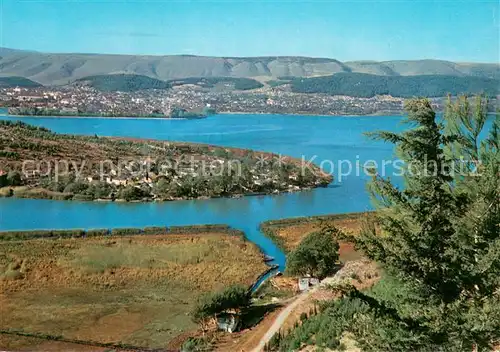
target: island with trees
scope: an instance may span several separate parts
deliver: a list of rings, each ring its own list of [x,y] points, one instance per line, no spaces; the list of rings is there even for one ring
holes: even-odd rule
[[[332,182],[332,177],[314,165],[301,160],[269,153],[188,143],[93,136],[83,136],[56,134],[45,128],[7,120],[0,122],[0,195],[29,198],[41,198],[67,200],[118,200],[131,201],[170,200],[221,197],[288,192],[325,186]]]

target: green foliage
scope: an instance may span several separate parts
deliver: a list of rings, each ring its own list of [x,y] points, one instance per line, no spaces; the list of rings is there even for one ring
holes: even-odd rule
[[[127,201],[140,200],[148,196],[149,194],[147,193],[141,188],[131,185],[129,185],[120,190],[118,197],[118,198],[123,199]]]
[[[5,187],[9,185],[7,178],[7,174],[2,174],[4,175],[0,175],[0,188],[3,187]]]
[[[500,217],[499,195],[500,183],[498,176],[500,163],[497,116],[487,138],[480,143],[478,137],[484,129],[486,118],[485,103],[478,98],[475,113],[469,108],[467,100],[462,97],[455,107],[448,109],[446,119],[449,131],[445,134],[443,125],[439,124],[428,100],[414,100],[407,103],[408,121],[416,127],[400,134],[381,132],[374,136],[395,143],[400,157],[412,166],[412,173],[407,173],[405,190],[400,190],[388,180],[376,176],[371,185],[371,190],[381,209],[377,220],[380,232],[373,226],[367,228],[357,243],[369,257],[380,262],[388,273],[399,279],[399,290],[404,287],[409,288],[409,295],[376,300],[380,305],[394,307],[396,320],[406,322],[404,333],[418,336],[418,343],[454,350],[490,349],[492,343],[500,337],[500,298],[497,291],[500,286],[500,232],[498,228]],[[469,169],[459,174],[453,163],[463,155],[481,160],[480,175],[471,176]]]
[[[209,351],[211,350],[211,346],[207,339],[206,338],[194,337],[189,337],[183,344],[181,348],[181,352],[192,352],[205,351]]]
[[[287,258],[287,272],[292,275],[308,275],[319,278],[323,278],[335,272],[337,268],[337,264],[339,257],[339,246],[335,236],[338,230],[333,231],[324,231],[314,232],[305,237],[296,249],[289,254]]]
[[[72,182],[66,185],[66,186],[63,191],[65,193],[70,193],[79,194],[85,192],[88,188],[88,184],[76,181],[77,182]]]
[[[86,194],[90,195],[93,199],[97,199],[108,198],[113,190],[114,189],[112,186],[105,182],[94,182],[90,184],[86,190]]]
[[[214,318],[219,314],[232,310],[240,311],[246,308],[250,305],[250,294],[247,288],[239,285],[233,285],[219,292],[209,293],[201,296],[198,300],[192,312],[192,317],[195,322],[202,323],[208,319]]]
[[[12,186],[19,186],[22,184],[22,180],[20,172],[16,171],[9,171],[6,178],[7,185]]]
[[[290,83],[290,80],[283,80],[280,79],[276,80],[271,80],[266,83],[271,87],[276,87]]]
[[[206,225],[180,226],[162,227],[128,228],[115,228],[111,230],[107,229],[72,230],[39,230],[17,231],[6,231],[0,232],[0,241],[21,240],[40,238],[71,237],[89,237],[113,235],[116,236],[131,236],[147,234],[148,235],[161,235],[169,233],[180,234],[220,233],[232,236],[239,236],[245,238],[244,233],[239,230],[233,229],[227,225],[208,224]]]
[[[499,180],[500,162],[498,130],[499,118],[495,116],[490,129],[486,131],[485,101],[478,97],[473,110],[465,98],[460,98],[457,103],[448,106],[445,118],[446,128],[440,123],[427,100],[412,100],[407,103],[408,121],[413,127],[401,133],[379,132],[372,136],[395,144],[399,156],[413,172],[405,174],[406,188],[400,189],[387,180],[375,175],[369,189],[378,208],[376,223],[368,223],[360,237],[353,238],[366,255],[380,264],[385,273],[383,280],[365,294],[352,287],[336,287],[344,294],[344,298],[326,305],[320,314],[309,318],[279,344],[282,351],[298,350],[304,344],[313,344],[319,347],[338,348],[347,332],[362,351],[491,351],[500,339],[500,230]],[[462,155],[482,161],[477,174],[466,161],[466,168],[459,173],[454,161],[460,160]]]
[[[173,108],[170,113],[169,117],[174,118],[196,118],[208,116],[206,114],[202,112],[198,112],[188,111],[184,109],[178,108]]]
[[[145,234],[149,234],[158,235],[166,234],[168,231],[166,227],[145,227],[143,230],[144,235]]]
[[[234,89],[239,90],[248,90],[255,89],[263,87],[263,84],[253,79],[248,78],[232,77],[190,77],[186,78],[178,79],[167,81],[173,86],[175,86],[188,84],[192,84],[200,86],[204,88],[212,88],[216,85],[222,83],[231,84]]]
[[[106,236],[110,234],[110,233],[109,229],[90,229],[88,230],[87,230],[85,235],[88,237],[95,237]]]
[[[0,77],[0,88],[13,88],[17,87],[24,88],[29,88],[42,87],[42,85],[37,82],[31,80],[23,77],[13,76],[9,76],[11,77]]]
[[[116,236],[139,235],[138,234],[143,234],[143,230],[140,228],[115,228],[111,230],[111,235]]]
[[[7,151],[3,150],[4,151],[0,151],[0,157],[3,157],[18,160],[19,158],[19,154],[15,152],[11,151]]]
[[[437,75],[401,76],[382,76],[359,73],[338,73],[330,76],[307,78],[297,78],[291,81],[292,92],[301,93],[323,93],[333,95],[345,95],[359,97],[372,97],[376,95],[389,95],[397,97],[413,97],[417,96],[436,97],[442,97],[448,94],[456,95],[463,94],[478,94],[483,93],[494,96],[500,93],[500,81],[495,79],[476,77],[468,77]]]
[[[223,224],[204,224],[202,225],[198,225],[176,226],[170,226],[169,229],[171,233],[181,234],[184,233],[194,233],[217,232],[226,232],[231,228],[227,225]]]
[[[139,90],[152,89],[170,89],[170,83],[142,75],[126,74],[111,74],[109,75],[102,75],[90,76],[79,79],[76,81],[83,81],[95,88],[101,91],[109,92],[114,91],[131,92]]]
[[[323,306],[321,312],[304,320],[300,326],[293,330],[290,334],[283,338],[279,346],[279,351],[288,351],[299,350],[305,344],[313,344],[318,347],[338,350],[342,348],[344,337],[348,334],[355,337],[356,344],[364,351],[439,351],[438,346],[432,346],[436,349],[431,348],[426,342],[427,336],[418,331],[414,332],[408,330],[406,323],[393,316],[391,309],[383,306],[373,306],[373,301],[391,296],[407,294],[407,291],[399,292],[400,286],[392,280],[384,284],[380,282],[366,295],[360,294],[358,298],[356,294],[348,295],[342,299],[328,302]]]
[[[67,230],[40,230],[18,231],[6,231],[0,232],[0,241],[10,241],[25,240],[41,238],[62,238],[81,237],[84,235],[84,231],[80,229],[71,229]]]

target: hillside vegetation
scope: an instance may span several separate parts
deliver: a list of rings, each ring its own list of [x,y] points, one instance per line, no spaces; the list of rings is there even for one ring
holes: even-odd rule
[[[180,55],[166,56],[83,54],[53,54],[0,48],[0,67],[2,74],[29,78],[46,85],[59,85],[68,83],[84,77],[120,73],[142,75],[165,81],[190,77],[277,77],[281,76],[308,77],[332,74],[342,72],[356,72],[383,75],[418,75],[431,74],[463,76],[474,76],[486,78],[500,78],[500,64],[458,63],[436,60],[394,61],[379,62],[367,61],[345,62],[327,58],[287,57],[211,57]]]
[[[82,82],[101,91],[110,92],[115,91],[130,92],[147,89],[166,89],[170,88],[170,83],[142,75],[128,74],[114,74],[112,75],[101,75],[85,77],[76,81],[78,82]]]
[[[175,86],[189,85],[196,85],[203,88],[212,88],[220,86],[228,88],[232,90],[249,90],[263,87],[263,84],[253,79],[248,78],[230,77],[191,77],[166,81],[161,80],[142,75],[130,74],[110,74],[108,75],[101,75],[85,77],[77,80],[76,82],[85,84],[101,91],[106,92],[118,91],[127,92],[150,89],[168,89]]]
[[[294,79],[291,81],[291,88],[293,92],[302,93],[323,93],[333,95],[343,95],[359,97],[372,97],[376,95],[389,95],[397,97],[412,97],[416,96],[435,97],[441,97],[449,94],[453,95],[466,94],[476,94],[483,93],[487,95],[495,95],[500,94],[500,80],[480,77],[465,77],[441,75],[395,76],[381,76],[359,73],[339,73],[331,76],[329,76],[301,79]]]
[[[17,87],[24,88],[28,88],[41,87],[42,85],[29,79],[23,77],[11,76],[9,77],[0,77],[0,88],[13,88]]]
[[[263,84],[253,79],[248,78],[234,77],[190,77],[186,78],[168,81],[172,86],[176,86],[180,85],[191,84],[199,86],[205,88],[212,88],[219,84],[227,85],[231,88],[237,90],[248,90],[260,88],[264,86]]]

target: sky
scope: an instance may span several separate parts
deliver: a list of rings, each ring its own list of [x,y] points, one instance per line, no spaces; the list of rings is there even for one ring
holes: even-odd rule
[[[0,46],[4,47],[49,52],[70,52],[157,55],[184,54],[215,56],[305,56],[334,58],[342,61],[359,60],[436,59],[464,62],[500,62],[500,2],[496,0],[442,0],[438,1],[424,0],[347,1],[333,0],[282,1],[272,0],[220,0],[216,1],[204,0],[142,0],[120,0],[0,0]]]

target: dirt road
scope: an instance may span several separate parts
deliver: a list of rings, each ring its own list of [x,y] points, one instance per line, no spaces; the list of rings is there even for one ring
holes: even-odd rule
[[[260,341],[258,346],[251,352],[262,352],[265,346],[271,339],[280,329],[288,317],[294,310],[297,307],[307,299],[317,288],[317,286],[308,291],[299,295],[297,298],[284,309],[279,314],[270,328],[263,337]]]

